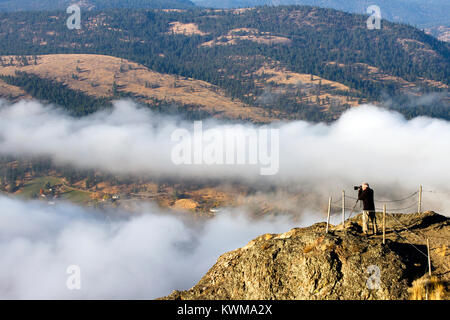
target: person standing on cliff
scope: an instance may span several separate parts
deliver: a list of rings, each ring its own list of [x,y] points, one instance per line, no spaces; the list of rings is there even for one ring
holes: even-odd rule
[[[373,228],[373,233],[377,235],[377,228],[375,208],[374,197],[374,191],[370,188],[368,183],[363,183],[358,191],[358,200],[361,200],[363,203],[362,225],[364,234],[368,234],[368,221],[370,217]]]

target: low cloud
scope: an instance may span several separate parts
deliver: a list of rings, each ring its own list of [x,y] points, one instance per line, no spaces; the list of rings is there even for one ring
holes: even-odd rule
[[[2,255],[0,262],[0,299],[151,299],[167,295],[173,290],[189,289],[202,277],[215,262],[219,255],[242,246],[259,234],[284,232],[295,226],[309,224],[315,220],[295,222],[281,216],[276,219],[252,220],[243,211],[227,211],[214,218],[193,224],[183,218],[166,214],[151,205],[141,207],[139,213],[95,211],[85,208],[67,204],[48,206],[38,202],[27,202],[0,196],[0,251]],[[81,270],[81,290],[68,290],[66,283],[69,276],[66,272],[69,265],[78,265]]]
[[[238,179],[243,182],[282,185],[300,185],[323,189],[326,184],[330,190],[337,190],[366,180],[382,188],[399,184],[407,189],[416,190],[420,183],[440,190],[449,191],[450,171],[446,170],[450,157],[450,122],[423,117],[407,121],[400,114],[371,106],[364,106],[347,111],[340,119],[331,124],[313,124],[303,121],[271,124],[270,128],[279,129],[279,172],[272,176],[260,176],[260,165],[175,165],[171,159],[171,153],[176,143],[170,139],[172,134],[178,127],[193,131],[193,123],[153,113],[128,101],[115,102],[113,110],[99,113],[83,118],[73,118],[36,102],[21,102],[11,105],[0,103],[0,153],[9,155],[48,156],[57,164],[70,164],[80,168],[99,169],[118,174],[134,174],[197,179],[211,178],[222,179]],[[217,130],[224,132],[228,130],[259,129],[253,125],[233,125],[214,120],[203,122],[204,131]]]

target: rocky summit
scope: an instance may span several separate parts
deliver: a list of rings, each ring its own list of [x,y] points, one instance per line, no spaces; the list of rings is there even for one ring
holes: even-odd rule
[[[448,249],[450,244],[450,219],[433,212],[418,214],[387,216],[386,245],[382,244],[382,235],[365,235],[361,234],[360,215],[348,221],[345,229],[333,225],[329,233],[325,233],[326,223],[319,223],[307,228],[296,228],[282,234],[264,234],[249,242],[246,246],[222,255],[216,263],[194,287],[186,291],[175,291],[163,299],[233,299],[382,299],[409,299],[413,281],[428,275],[428,267],[426,238],[430,239],[431,255],[433,276],[438,276],[444,285],[443,292],[447,291],[449,263]]]

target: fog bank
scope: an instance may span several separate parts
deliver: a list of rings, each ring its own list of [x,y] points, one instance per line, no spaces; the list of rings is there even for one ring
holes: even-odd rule
[[[101,112],[85,118],[73,118],[37,102],[21,102],[11,105],[0,101],[0,153],[12,155],[49,155],[56,164],[70,164],[80,168],[94,168],[121,174],[144,174],[198,179],[209,178],[225,179],[234,178],[249,183],[271,183],[277,185],[308,185],[322,188],[325,183],[335,190],[366,180],[380,187],[399,185],[414,191],[420,183],[444,191],[450,191],[447,185],[450,178],[450,171],[445,168],[450,161],[450,122],[422,117],[407,121],[400,114],[371,106],[365,106],[348,111],[337,121],[331,124],[313,124],[303,121],[273,124],[267,128],[279,130],[279,153],[270,156],[279,159],[279,169],[276,175],[261,176],[259,163],[255,165],[248,164],[220,165],[213,164],[175,165],[170,155],[177,144],[171,138],[175,130],[182,128],[192,132],[194,123],[156,114],[129,101],[117,101],[111,111]],[[232,125],[216,120],[203,121],[204,132],[241,132],[262,128],[254,125]]]
[[[49,206],[39,202],[27,202],[0,196],[0,251],[2,255],[0,262],[0,299],[152,299],[166,295],[176,289],[188,289],[200,279],[223,253],[241,247],[260,234],[285,232],[296,226],[311,224],[317,218],[311,217],[307,220],[294,222],[286,218],[251,220],[245,212],[238,210],[224,212],[212,219],[192,224],[177,216],[165,214],[159,209],[150,205],[142,206],[139,213],[131,213],[98,212],[90,209],[67,204]],[[70,265],[79,266],[81,271],[81,290],[69,290],[66,285],[69,275],[65,272]]]

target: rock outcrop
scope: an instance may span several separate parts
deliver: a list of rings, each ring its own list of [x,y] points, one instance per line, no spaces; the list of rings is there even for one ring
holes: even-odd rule
[[[325,234],[325,223],[319,223],[307,228],[297,228],[282,234],[267,234],[260,236],[239,249],[223,254],[216,263],[194,287],[186,291],[175,291],[164,299],[330,299],[409,299],[408,288],[412,282],[427,273],[427,258],[416,249],[426,251],[420,243],[416,243],[417,248],[412,247],[409,243],[397,239],[403,235],[393,227],[384,246],[379,235],[365,236],[360,233],[359,216],[349,222],[346,231],[333,227],[331,233]],[[433,213],[427,213],[420,216],[414,215],[416,227],[439,229],[442,235],[450,235],[450,219]]]

